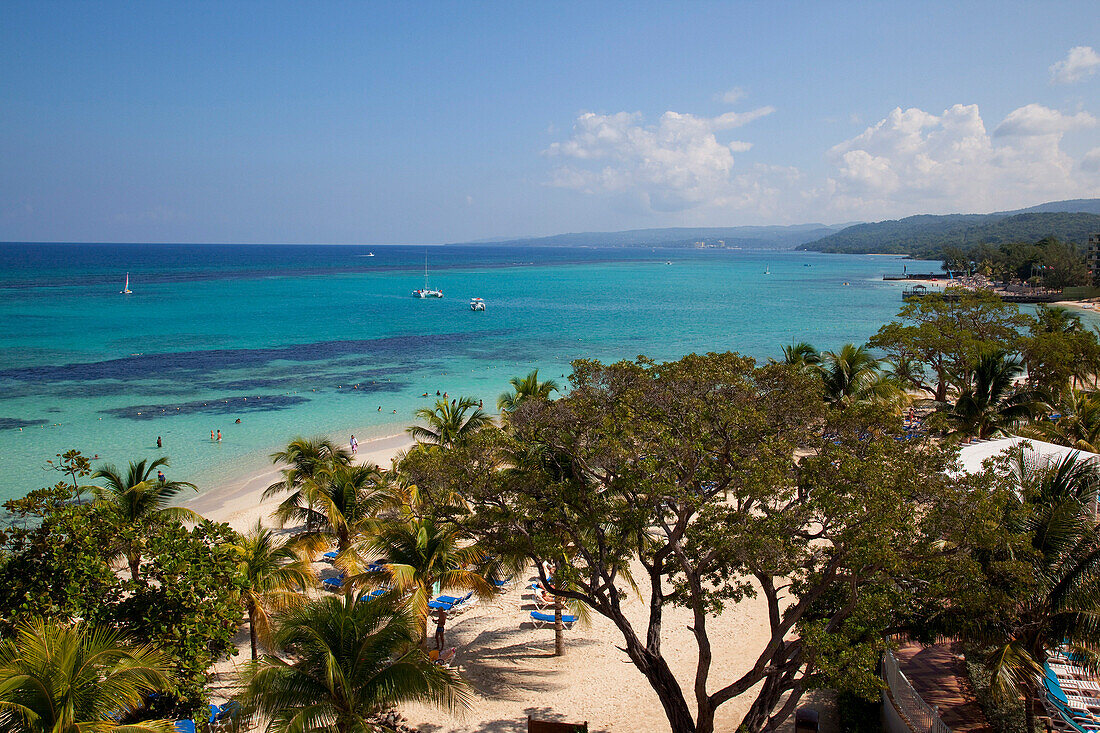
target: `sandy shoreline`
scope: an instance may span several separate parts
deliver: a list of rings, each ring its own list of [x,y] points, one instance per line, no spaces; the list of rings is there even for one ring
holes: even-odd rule
[[[236,530],[243,532],[254,526],[258,519],[267,520],[271,511],[284,497],[276,497],[263,501],[263,490],[280,479],[280,468],[273,465],[268,469],[228,479],[214,488],[190,499],[184,505],[210,520],[227,523]],[[393,458],[413,445],[414,441],[406,433],[396,434],[361,442],[355,459],[355,463],[375,463],[386,469],[390,468]]]

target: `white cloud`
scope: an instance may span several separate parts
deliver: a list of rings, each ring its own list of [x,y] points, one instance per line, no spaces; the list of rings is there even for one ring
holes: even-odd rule
[[[740,87],[733,87],[733,88],[723,93],[716,94],[715,97],[716,101],[720,101],[729,104],[734,104],[743,98],[746,94],[745,90]]]
[[[773,107],[767,106],[746,112],[729,112],[711,118],[670,111],[664,113],[655,125],[646,125],[641,114],[623,112],[607,115],[583,112],[575,121],[571,137],[566,141],[553,143],[546,151],[548,156],[565,160],[552,174],[551,185],[596,193],[625,193],[639,196],[647,207],[662,211],[674,211],[727,200],[736,196],[737,180],[731,176],[734,168],[734,153],[746,152],[752,144],[744,141],[720,142],[716,133],[742,127],[773,112]]]
[[[836,169],[822,192],[837,213],[870,217],[913,213],[978,212],[1020,207],[1054,199],[1100,194],[1100,177],[1075,174],[1076,162],[1060,148],[1064,132],[1096,125],[1096,119],[1084,111],[1070,116],[1033,103],[1010,112],[990,136],[976,105],[955,105],[938,116],[918,109],[897,110],[856,137],[832,147],[827,156]]]
[[[957,104],[938,114],[915,108],[898,108],[857,135],[824,151],[825,170],[814,177],[796,168],[759,163],[738,165],[737,158],[752,147],[752,141],[720,139],[722,132],[743,127],[774,112],[771,107],[707,117],[668,111],[656,123],[648,123],[640,113],[582,114],[576,120],[569,138],[552,144],[544,153],[556,162],[548,183],[596,196],[628,197],[650,213],[691,211],[691,220],[701,224],[891,218],[919,213],[980,212],[1018,208],[1049,200],[1100,196],[1100,147],[1077,159],[1067,154],[1061,147],[1064,134],[1097,126],[1097,119],[1087,112],[1066,113],[1032,103],[1013,110],[990,132],[976,105]]]
[[[1100,67],[1100,55],[1093,48],[1086,46],[1078,46],[1070,49],[1065,59],[1058,62],[1049,67],[1052,83],[1068,84],[1077,82],[1094,74]]]
[[[1096,118],[1087,112],[1082,111],[1072,115],[1065,115],[1058,111],[1036,104],[1029,104],[1013,111],[998,125],[994,132],[994,136],[1031,136],[1059,134],[1075,129],[1091,127],[1096,125]]]

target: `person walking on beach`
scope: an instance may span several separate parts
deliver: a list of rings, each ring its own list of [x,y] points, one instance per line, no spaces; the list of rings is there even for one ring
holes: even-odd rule
[[[351,435],[350,442],[350,447],[353,455],[357,454],[358,443],[354,435]]]
[[[221,442],[222,438],[221,434],[220,429],[216,431],[217,433],[216,442]]]
[[[435,641],[437,650],[442,651],[445,645],[445,626],[447,618],[447,611],[444,609],[440,609],[437,614],[436,621]]]

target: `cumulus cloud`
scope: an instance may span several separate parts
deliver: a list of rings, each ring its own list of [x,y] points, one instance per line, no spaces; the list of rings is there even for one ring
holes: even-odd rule
[[[827,155],[835,170],[823,190],[833,209],[855,215],[954,211],[977,212],[1031,205],[1046,200],[1096,194],[1100,189],[1096,176],[1075,176],[1075,161],[1060,148],[1064,132],[1094,126],[1097,120],[1086,112],[1069,115],[1033,103],[1010,112],[990,136],[977,105],[956,105],[937,115],[918,109],[897,109],[856,137],[834,146]]]
[[[740,129],[773,113],[772,106],[709,117],[670,111],[651,124],[640,113],[580,114],[568,138],[552,144],[544,153],[556,163],[548,183],[592,195],[630,197],[651,213],[690,211],[698,223],[765,222],[887,218],[922,213],[979,212],[1017,208],[1055,199],[1100,196],[1100,147],[1076,159],[1061,148],[1064,135],[1098,126],[1097,119],[1086,111],[1068,113],[1033,103],[1016,108],[997,124],[987,125],[976,105],[957,104],[937,114],[916,108],[897,108],[853,137],[829,148],[824,155],[825,170],[812,176],[797,168],[738,160],[753,146]],[[731,140],[722,134],[736,128],[738,139]]]
[[[1075,129],[1091,127],[1096,125],[1096,118],[1087,112],[1082,111],[1072,115],[1065,115],[1058,111],[1038,104],[1030,104],[1012,111],[997,127],[993,134],[997,136],[1031,136],[1059,134]]]
[[[664,211],[682,210],[704,203],[715,203],[735,197],[734,155],[751,149],[751,143],[743,141],[720,142],[717,133],[739,128],[774,112],[773,107],[765,106],[746,112],[728,112],[711,118],[668,110],[655,125],[646,124],[641,114],[624,112],[612,114],[583,113],[575,121],[571,136],[567,141],[553,143],[546,151],[547,156],[564,161],[552,172],[552,185],[590,192],[637,194],[652,209]]]
[[[1080,81],[1096,73],[1100,66],[1100,55],[1092,47],[1084,46],[1078,46],[1070,49],[1065,59],[1058,62],[1049,67],[1052,83],[1070,84]]]

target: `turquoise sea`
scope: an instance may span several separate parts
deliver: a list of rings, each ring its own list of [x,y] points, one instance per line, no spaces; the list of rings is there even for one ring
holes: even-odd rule
[[[824,349],[867,338],[900,308],[900,285],[881,281],[882,274],[902,272],[900,258],[734,250],[351,246],[1,244],[0,249],[0,500],[55,482],[44,461],[71,447],[121,465],[133,458],[169,454],[172,475],[208,488],[266,465],[266,455],[297,435],[327,434],[345,441],[353,431],[360,440],[396,433],[412,422],[414,409],[433,403],[436,391],[473,396],[492,406],[510,377],[538,367],[542,376],[568,375],[572,358],[614,360],[642,355],[669,360],[691,352],[735,350],[764,360],[793,340],[807,340]],[[423,285],[426,253],[432,286],[444,289],[444,299],[414,299],[410,291]],[[486,312],[472,312],[467,304],[474,295],[486,299]],[[119,294],[128,271],[132,295]],[[210,441],[211,430],[222,430],[223,442]]]

